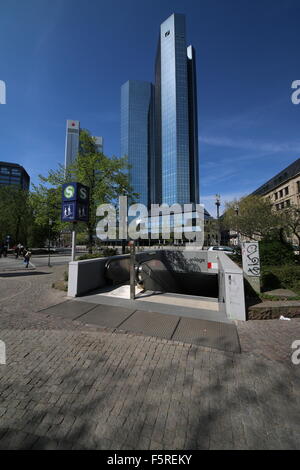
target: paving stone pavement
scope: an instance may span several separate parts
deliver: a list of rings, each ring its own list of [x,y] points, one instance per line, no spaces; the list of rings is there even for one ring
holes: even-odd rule
[[[299,409],[300,405],[300,366],[293,365],[290,360],[292,339],[300,339],[299,321],[282,322],[278,321],[252,322],[238,326],[243,353],[236,354],[168,340],[85,326],[78,322],[56,318],[36,311],[64,300],[66,294],[51,289],[51,283],[62,275],[65,268],[58,267],[30,276],[0,276],[0,339],[6,342],[7,364],[0,366],[0,449],[180,449],[298,449],[300,445]]]

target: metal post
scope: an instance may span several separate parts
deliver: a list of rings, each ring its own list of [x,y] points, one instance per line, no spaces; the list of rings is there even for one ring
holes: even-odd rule
[[[77,223],[73,222],[72,237],[72,253],[71,257],[72,261],[75,261],[76,249],[76,232],[75,227],[76,229],[76,224]]]
[[[52,221],[49,217],[48,226],[48,267],[51,267],[50,260],[50,237]]]
[[[130,241],[129,243],[130,249],[130,299],[133,300],[135,299],[135,243],[134,241]]]
[[[222,245],[221,244],[221,232],[220,227],[219,214],[221,202],[221,199],[219,194],[216,194],[215,199],[216,197],[216,201],[215,203],[217,207],[217,212],[218,236],[218,246]]]

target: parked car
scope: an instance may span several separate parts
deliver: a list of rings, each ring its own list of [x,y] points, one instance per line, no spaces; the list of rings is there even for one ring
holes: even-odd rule
[[[233,255],[237,254],[236,250],[231,247],[225,246],[210,246],[208,249],[208,251],[220,251],[224,252],[229,255]]]

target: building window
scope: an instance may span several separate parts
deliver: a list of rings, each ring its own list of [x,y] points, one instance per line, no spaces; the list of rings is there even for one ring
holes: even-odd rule
[[[297,182],[297,190],[299,194],[300,192],[300,180],[298,181]]]
[[[276,210],[279,211],[280,207],[280,205],[278,204],[276,204]]]
[[[286,201],[286,207],[290,207],[290,199],[289,199],[287,200]]]
[[[276,191],[274,195],[275,195],[275,200],[279,199],[278,198],[278,194]],[[299,182],[300,184],[300,181]]]
[[[279,193],[279,197],[282,198],[283,196],[283,190],[280,190]]]
[[[289,190],[288,185],[285,189],[285,195],[288,195],[289,194]]]

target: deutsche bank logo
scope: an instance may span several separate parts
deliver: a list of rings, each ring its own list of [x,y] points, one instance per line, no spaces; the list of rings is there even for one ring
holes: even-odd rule
[[[6,363],[6,349],[5,342],[1,340],[0,341],[0,365],[5,365]]]
[[[6,85],[4,81],[0,80],[0,104],[6,104]]]

